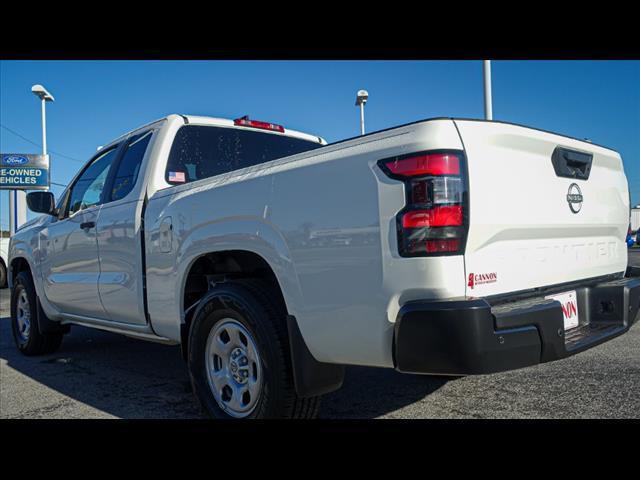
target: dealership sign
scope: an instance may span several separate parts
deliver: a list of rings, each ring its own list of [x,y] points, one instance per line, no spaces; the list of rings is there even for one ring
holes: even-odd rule
[[[50,181],[49,176],[49,155],[20,154],[12,153],[10,154],[0,154],[0,189],[41,190],[48,190]]]

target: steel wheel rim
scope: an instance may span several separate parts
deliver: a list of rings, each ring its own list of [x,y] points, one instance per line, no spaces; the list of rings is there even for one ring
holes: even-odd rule
[[[19,292],[18,295],[16,310],[16,317],[19,337],[23,341],[27,341],[29,337],[31,325],[31,316],[30,305],[26,291],[23,287]]]
[[[217,403],[224,412],[235,418],[244,418],[251,414],[257,405],[261,393],[263,380],[261,361],[257,346],[251,334],[239,321],[229,318],[224,318],[209,333],[206,346],[206,369],[209,386]]]

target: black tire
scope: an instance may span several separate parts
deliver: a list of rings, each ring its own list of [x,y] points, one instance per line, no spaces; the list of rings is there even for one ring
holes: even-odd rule
[[[5,265],[3,261],[0,260],[0,289],[6,288],[7,286],[7,270]]]
[[[16,276],[11,294],[11,316],[12,330],[15,343],[20,352],[28,356],[44,355],[55,352],[61,345],[63,333],[50,333],[44,334],[40,333],[37,319],[39,315],[45,315],[39,304],[31,276],[28,272],[22,271]],[[24,335],[20,332],[17,315],[18,303],[18,297],[24,292],[26,292],[29,308],[31,313],[30,324],[28,335]]]
[[[262,374],[262,388],[254,410],[246,418],[316,418],[319,409],[320,397],[302,398],[297,396],[294,386],[286,323],[286,313],[275,299],[266,283],[255,280],[234,280],[216,286],[203,302],[191,324],[188,347],[188,364],[193,390],[205,414],[211,418],[226,419],[233,418],[220,407],[214,396],[207,377],[206,354],[206,344],[211,330],[225,318],[234,319],[243,325],[252,336],[261,358]]]

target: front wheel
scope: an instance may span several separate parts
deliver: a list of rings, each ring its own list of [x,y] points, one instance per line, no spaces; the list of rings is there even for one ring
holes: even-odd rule
[[[190,330],[188,360],[193,389],[205,413],[212,418],[314,418],[318,412],[320,397],[304,398],[298,397],[294,387],[286,324],[286,312],[273,301],[268,286],[262,282],[250,280],[239,280],[218,285],[204,300],[194,319]]]
[[[11,316],[12,330],[15,343],[20,352],[28,356],[41,355],[55,352],[59,347],[63,337],[62,333],[43,333],[39,331],[37,315],[45,315],[40,309],[32,279],[28,272],[22,271],[16,277],[11,296]]]

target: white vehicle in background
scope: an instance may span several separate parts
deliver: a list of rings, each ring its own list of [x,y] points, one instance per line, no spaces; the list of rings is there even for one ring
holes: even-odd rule
[[[46,214],[22,227],[12,239],[10,249],[11,315],[16,346],[28,356],[55,351],[72,323],[170,344],[181,344],[196,395],[207,415],[221,418],[312,417],[317,414],[320,396],[342,386],[345,365],[375,366],[404,372],[443,375],[483,374],[524,367],[571,356],[626,332],[637,319],[640,304],[640,280],[627,271],[626,235],[629,222],[629,194],[620,154],[610,149],[557,134],[502,122],[444,118],[425,120],[327,145],[321,138],[244,117],[234,120],[172,115],[128,133],[103,147],[76,176],[57,203],[50,192],[31,192],[27,198],[31,210]]]
[[[6,288],[8,285],[7,277],[8,271],[7,272],[8,258],[9,242],[9,238],[0,237],[0,289]]]

